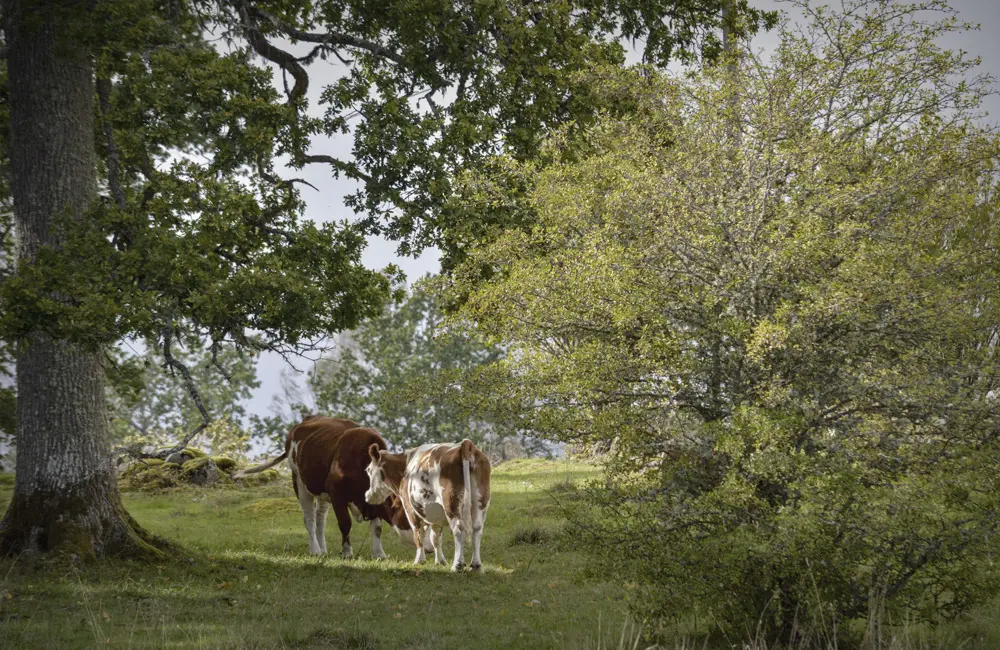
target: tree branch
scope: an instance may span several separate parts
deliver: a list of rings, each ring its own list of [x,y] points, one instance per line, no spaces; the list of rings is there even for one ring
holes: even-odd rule
[[[300,30],[286,23],[275,16],[255,7],[249,9],[250,13],[268,21],[279,31],[294,40],[319,44],[323,46],[331,46],[350,47],[366,51],[382,58],[387,59],[401,65],[405,64],[405,59],[398,53],[379,43],[347,34],[333,33],[313,33]],[[309,56],[315,56],[315,49]]]
[[[158,452],[158,456],[166,457],[185,448],[189,442],[211,424],[210,418],[189,370],[185,364],[173,357],[171,346],[173,334],[171,327],[163,327],[162,332],[163,341],[161,347],[164,359],[163,368],[179,372],[190,397],[201,415],[203,421],[197,426],[177,445],[169,449]]]
[[[103,75],[99,75],[96,81],[96,88],[99,101],[99,106],[103,131],[105,136],[107,148],[108,179],[111,195],[118,207],[124,211],[127,207],[127,201],[120,180],[120,169],[119,152],[115,142],[109,116],[111,110],[110,97],[112,87],[110,79]]]
[[[320,163],[325,163],[330,165],[339,172],[343,172],[349,177],[357,178],[366,182],[372,182],[371,176],[363,172],[354,164],[345,162],[328,155],[317,154],[315,155],[303,155],[296,159],[299,164]]]
[[[253,9],[245,2],[241,2],[238,10],[247,40],[257,54],[278,65],[284,70],[291,74],[294,80],[293,88],[288,93],[288,104],[294,106],[305,97],[309,83],[309,78],[305,69],[293,55],[272,45],[264,36],[257,25],[251,18],[251,14],[260,15],[259,11]]]

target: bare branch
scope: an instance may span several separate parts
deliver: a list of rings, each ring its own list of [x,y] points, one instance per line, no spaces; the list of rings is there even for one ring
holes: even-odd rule
[[[219,371],[223,375],[227,381],[231,383],[233,379],[232,374],[227,371],[221,364],[218,359],[218,353],[220,349],[220,341],[216,339],[213,339],[211,347],[212,363]]]
[[[157,453],[165,457],[188,446],[189,442],[209,426],[211,422],[208,412],[205,407],[189,370],[186,365],[173,356],[171,348],[173,333],[172,328],[168,326],[162,329],[163,342],[161,347],[164,359],[164,368],[179,372],[190,397],[198,410],[202,418],[202,422],[197,426],[176,446]]]

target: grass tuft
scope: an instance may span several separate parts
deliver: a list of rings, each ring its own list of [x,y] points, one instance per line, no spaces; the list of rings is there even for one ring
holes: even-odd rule
[[[377,638],[370,632],[359,630],[348,631],[338,628],[323,627],[312,631],[302,639],[288,642],[288,648],[338,648],[344,650],[376,650],[379,646]]]
[[[532,526],[528,527],[520,527],[515,530],[508,541],[508,546],[533,545],[539,545],[549,543],[553,538],[553,533],[547,529],[537,526]]]

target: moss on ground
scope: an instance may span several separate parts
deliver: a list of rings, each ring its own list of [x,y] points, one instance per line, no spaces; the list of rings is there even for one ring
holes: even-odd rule
[[[192,457],[204,457],[209,455],[200,449],[193,447],[186,447],[178,450],[179,453],[186,454]],[[154,454],[160,454],[171,450],[174,447],[166,446],[165,447],[161,447],[155,450]]]
[[[234,459],[223,456],[212,456],[211,459],[220,470],[224,472],[228,472],[231,470],[235,469],[237,463]]]
[[[208,464],[212,460],[206,456],[202,456],[185,462],[181,467],[184,474],[188,474]]]
[[[261,472],[244,476],[239,478],[237,482],[247,485],[259,485],[271,482],[277,480],[281,475],[277,470],[269,469]]]
[[[220,474],[219,480],[212,485],[219,487],[246,486],[255,486],[265,484],[279,479],[281,475],[277,470],[268,470],[233,481],[232,474],[237,470],[237,460],[223,456],[210,457],[204,452],[195,448],[186,448],[185,452],[193,452],[193,458],[181,464],[169,462],[155,458],[149,458],[138,461],[122,472],[119,478],[119,488],[124,491],[157,490],[191,484],[190,476],[210,462],[214,463]]]

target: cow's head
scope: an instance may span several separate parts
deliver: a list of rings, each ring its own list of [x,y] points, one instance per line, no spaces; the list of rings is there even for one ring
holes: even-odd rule
[[[369,448],[370,462],[366,469],[369,479],[369,488],[366,492],[365,497],[366,501],[371,504],[380,504],[393,495],[393,490],[386,481],[385,472],[385,462],[382,456],[383,452],[378,445],[373,443]]]

